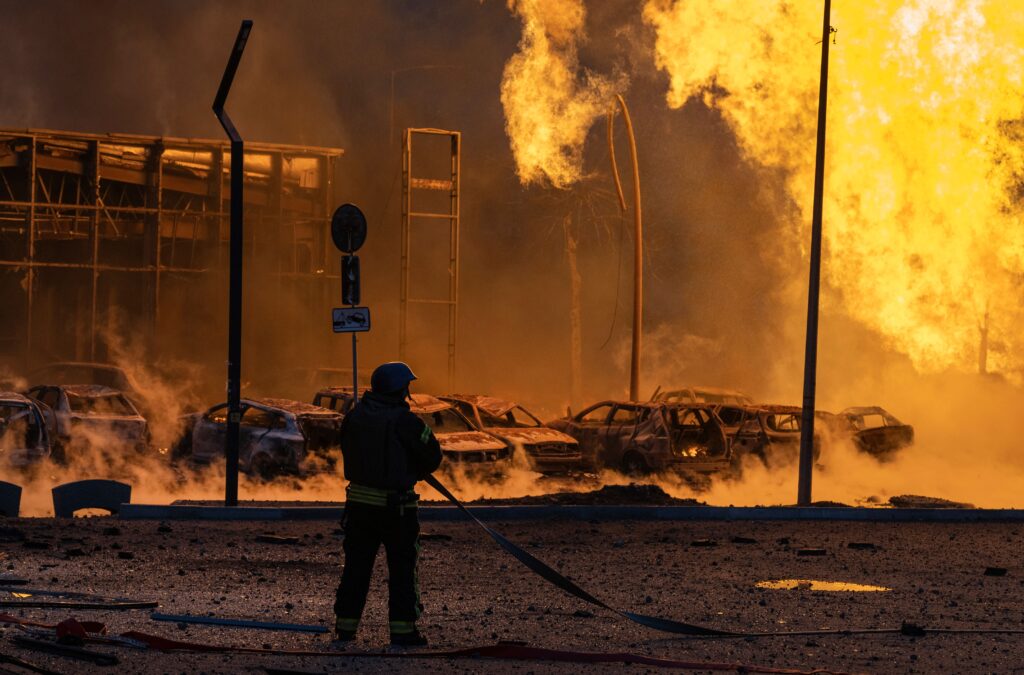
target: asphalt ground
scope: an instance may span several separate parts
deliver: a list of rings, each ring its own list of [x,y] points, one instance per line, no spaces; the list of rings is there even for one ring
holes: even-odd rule
[[[637,522],[519,521],[493,526],[612,606],[733,631],[762,632],[899,627],[905,621],[930,629],[1024,629],[1024,572],[1021,525],[818,522]],[[425,522],[419,580],[426,611],[419,625],[436,649],[456,649],[512,640],[554,649],[630,653],[689,661],[872,673],[1024,673],[1024,634],[952,633],[914,637],[897,634],[802,636],[712,639],[673,637],[633,624],[555,589],[503,552],[474,525],[464,522]],[[160,612],[330,625],[334,591],[339,577],[341,536],[336,524],[327,522],[258,523],[122,521],[106,517],[68,519],[0,519],[0,528],[15,528],[37,547],[29,547],[8,529],[0,531],[0,574],[29,579],[31,587],[160,601]],[[8,626],[0,639],[0,650],[62,672],[217,673],[253,672],[268,667],[315,672],[562,672],[622,670],[623,666],[477,660],[380,659],[151,652],[112,647],[93,647],[119,656],[120,666],[103,668],[19,648],[10,639],[18,630]],[[70,617],[106,622],[111,634],[134,630],[181,640],[241,646],[330,651],[330,636],[155,622],[146,610],[0,609],[5,612],[52,624]],[[372,652],[387,650],[386,573],[381,553],[355,650]],[[839,581],[888,587],[881,593],[759,589],[756,582],[783,579]],[[260,533],[299,538],[297,544],[257,543]],[[1006,568],[1004,576],[985,576],[987,567]],[[823,549],[824,555],[801,555],[808,548]],[[851,548],[849,544],[872,544],[874,548]]]

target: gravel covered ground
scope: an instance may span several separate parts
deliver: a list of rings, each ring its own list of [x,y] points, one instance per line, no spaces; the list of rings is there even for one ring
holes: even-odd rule
[[[781,631],[852,628],[898,628],[904,620],[929,628],[1024,628],[1024,573],[1021,525],[697,522],[537,522],[496,523],[497,529],[613,606],[736,631]],[[1024,635],[959,633],[913,637],[894,634],[705,639],[676,638],[641,627],[563,594],[508,556],[472,524],[425,522],[420,579],[426,611],[420,625],[437,649],[452,649],[516,640],[548,648],[632,653],[684,660],[854,672],[1024,672]],[[99,517],[60,521],[49,519],[0,520],[0,573],[30,580],[30,587],[159,600],[163,613],[212,615],[328,625],[340,567],[340,534],[335,523],[253,523],[124,521]],[[265,666],[313,672],[388,671],[535,672],[621,669],[613,666],[470,660],[409,660],[160,653],[96,646],[121,657],[117,672],[251,672]],[[112,634],[133,630],[184,640],[254,647],[329,650],[329,636],[153,622],[147,610],[0,609],[51,624],[71,616],[106,622]],[[381,651],[386,647],[386,575],[381,554],[356,650]],[[854,582],[891,588],[887,592],[861,593],[760,589],[756,582],[791,578]],[[0,650],[67,673],[87,671],[82,663],[19,649],[9,639],[17,630],[8,626],[0,643]],[[263,533],[298,538],[298,544],[259,543],[255,537]],[[985,576],[986,567],[1007,568],[1005,576]],[[824,549],[824,555],[800,555],[803,548]],[[874,548],[850,548],[849,543],[874,543]]]

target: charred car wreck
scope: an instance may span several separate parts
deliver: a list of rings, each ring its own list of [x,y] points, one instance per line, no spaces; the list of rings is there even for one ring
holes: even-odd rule
[[[545,425],[526,409],[516,403],[488,396],[455,394],[439,397],[453,405],[480,430],[504,441],[512,452],[521,447],[530,468],[541,473],[560,473],[593,468],[592,458],[585,462],[578,443],[573,437]]]
[[[480,431],[451,403],[427,394],[411,394],[408,400],[411,411],[419,416],[431,429],[440,443],[444,459],[442,467],[456,465],[469,469],[476,469],[491,472],[500,472],[509,465],[511,458],[510,449],[504,441],[484,431]],[[352,387],[331,387],[319,391],[313,399],[315,404],[344,413],[353,406]]]
[[[147,450],[149,445],[149,431],[147,422],[134,405],[122,392],[105,386],[76,384],[72,385],[39,385],[29,390],[28,396],[43,404],[41,408],[52,443],[52,456],[55,461],[66,461],[70,458],[69,454],[83,451],[89,447],[107,450],[134,450],[140,452]]]
[[[50,442],[45,419],[40,404],[32,399],[14,392],[1,392],[0,397],[0,466],[21,469],[32,466],[48,458],[51,452]]]
[[[597,465],[619,469],[626,473],[636,474],[654,471],[673,470],[690,475],[705,475],[728,471],[732,468],[733,456],[720,422],[714,412],[707,406],[652,402],[645,403],[606,401],[591,406],[575,415],[551,422],[550,426],[575,438],[586,456],[590,456]]]
[[[883,408],[876,406],[872,407],[849,407],[840,412],[837,417],[841,419],[848,425],[847,430],[852,436],[853,441],[858,449],[881,460],[890,459],[895,452],[914,443],[914,428],[910,425],[905,424]]]
[[[285,399],[241,399],[242,415],[240,425],[239,466],[246,473],[266,478],[280,474],[306,475],[332,470],[336,464],[337,454],[330,451],[338,448],[342,415],[322,407]],[[189,460],[198,465],[209,464],[223,457],[226,442],[228,409],[226,402],[186,417],[184,434],[174,452],[175,458]]]

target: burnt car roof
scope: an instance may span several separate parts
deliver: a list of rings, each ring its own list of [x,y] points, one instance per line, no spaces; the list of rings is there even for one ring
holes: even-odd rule
[[[48,385],[57,387],[70,394],[81,397],[95,398],[118,395],[123,395],[122,391],[109,387],[101,385],[85,384],[69,384],[65,385]]]
[[[450,394],[441,398],[449,398],[464,402],[475,406],[483,410],[492,416],[499,417],[505,414],[517,406],[517,403],[491,396],[474,394]]]
[[[583,409],[590,409],[602,405],[626,405],[647,408],[651,408],[663,406],[682,405],[688,405],[687,403],[679,402],[649,401],[632,401],[610,400],[605,400],[587,406]]]
[[[857,406],[853,407],[848,407],[840,412],[841,415],[858,415],[879,414],[892,415],[888,411],[881,407],[877,406]]]
[[[350,386],[330,386],[322,388],[317,391],[317,394],[324,395],[332,395],[337,396],[344,395],[351,396],[353,388]],[[363,393],[370,391],[369,387],[360,387],[358,392]]]
[[[755,411],[771,413],[802,413],[802,407],[800,406],[777,404],[768,404],[764,405],[747,406],[749,409]]]
[[[658,398],[673,394],[686,393],[692,393],[696,395],[707,394],[724,397],[732,397],[746,401],[754,401],[748,394],[738,390],[706,386],[682,386],[678,387],[667,388],[657,393]]]
[[[419,414],[426,413],[430,413],[453,408],[451,404],[431,395],[419,393],[415,394],[411,394],[409,398],[411,412]]]
[[[297,416],[340,416],[340,413],[323,407],[289,399],[273,398],[256,398],[254,399],[243,399],[243,402],[248,402],[265,407],[272,408],[293,414]]]
[[[0,390],[0,401],[5,402],[17,402],[35,406],[36,402],[28,397],[20,393],[11,391],[4,392]]]

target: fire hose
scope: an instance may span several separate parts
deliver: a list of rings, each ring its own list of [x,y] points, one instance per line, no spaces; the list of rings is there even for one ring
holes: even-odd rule
[[[958,629],[926,628],[904,621],[900,627],[886,628],[857,628],[767,632],[726,631],[687,623],[620,610],[597,598],[538,559],[516,545],[481,521],[459,501],[450,491],[433,476],[428,476],[425,481],[477,524],[506,551],[538,575],[568,593],[586,602],[602,608],[628,620],[653,629],[674,634],[708,638],[746,638],[880,634],[899,634],[918,637],[928,634],[1024,634],[1024,628],[972,628]]]
[[[612,612],[632,622],[660,631],[676,634],[696,636],[742,636],[746,634],[715,629],[665,618],[645,615],[614,608],[582,588],[543,562],[510,541],[502,535],[485,524],[470,511],[442,484],[433,476],[428,476],[425,481],[477,524],[503,549],[535,573],[564,591],[588,603]]]

